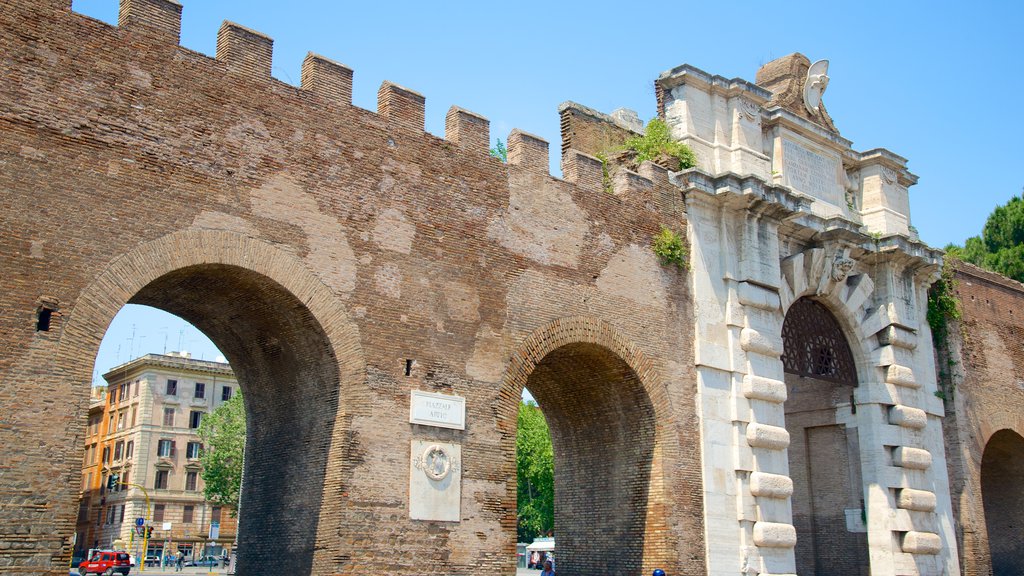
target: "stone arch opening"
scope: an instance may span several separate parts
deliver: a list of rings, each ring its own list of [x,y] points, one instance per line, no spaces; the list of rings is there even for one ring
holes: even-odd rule
[[[1024,524],[1024,477],[1024,439],[1014,431],[1005,429],[997,432],[990,438],[984,449],[981,467],[981,485],[987,535],[993,576],[1010,576],[1024,573],[1024,534],[1021,529]]]
[[[540,406],[550,429],[555,463],[555,531],[558,569],[566,573],[589,574],[639,573],[642,568],[645,530],[655,435],[655,423],[653,407],[636,374],[623,360],[606,348],[588,342],[564,345],[546,355],[528,378],[526,385]]]
[[[506,376],[505,395],[516,400],[503,405],[501,418],[511,467],[515,465],[516,408],[523,389],[528,389],[542,410],[550,431],[554,458],[554,528],[557,571],[570,574],[616,574],[650,572],[653,568],[674,566],[678,562],[670,541],[660,457],[661,443],[657,415],[665,399],[651,390],[658,390],[650,363],[636,347],[622,341],[607,324],[576,318],[560,320],[532,335],[519,349]],[[510,487],[511,502],[515,502],[515,484]]]
[[[188,267],[165,274],[144,287],[128,302],[156,307],[183,318],[204,332],[220,349],[232,365],[244,394],[247,420],[245,464],[239,516],[238,569],[268,570],[272,566],[302,574],[311,572],[330,436],[337,411],[339,376],[334,353],[320,325],[304,305],[271,279],[238,267],[214,264]]]
[[[345,443],[349,399],[357,404],[364,367],[357,333],[334,294],[298,260],[262,241],[223,232],[186,231],[150,242],[116,259],[87,286],[69,315],[52,372],[70,382],[87,382],[103,332],[123,304],[140,304],[164,310],[189,322],[209,337],[231,363],[244,397],[247,424],[245,461],[238,530],[237,567],[239,573],[316,573],[329,571],[341,551],[338,532],[344,528],[341,497],[346,480]]]
[[[788,452],[790,473],[793,483],[793,524],[797,531],[796,564],[798,574],[870,574],[864,496],[853,393],[858,383],[854,357],[838,320],[824,304],[806,296],[795,301],[787,312],[783,325],[783,362],[787,395],[784,407],[786,425],[791,441]]]

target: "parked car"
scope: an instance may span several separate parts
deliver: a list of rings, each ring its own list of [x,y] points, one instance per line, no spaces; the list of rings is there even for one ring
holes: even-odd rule
[[[78,569],[79,573],[83,576],[90,574],[102,574],[109,576],[116,574],[127,576],[131,570],[131,561],[128,553],[124,551],[104,550],[99,550],[94,552],[90,558],[79,565]]]
[[[151,554],[145,557],[145,567],[158,567],[160,564],[160,556]]]
[[[204,556],[199,558],[186,561],[184,566],[197,566],[216,567],[220,566],[221,559],[216,556]]]

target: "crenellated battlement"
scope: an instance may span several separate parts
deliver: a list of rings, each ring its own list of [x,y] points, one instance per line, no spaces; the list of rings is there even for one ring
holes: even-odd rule
[[[218,29],[215,53],[212,57],[194,52],[180,45],[183,4],[175,0],[120,0],[116,31],[125,35],[126,40],[157,50],[159,46],[176,47],[187,54],[186,61],[202,65],[205,60],[211,66],[208,72],[211,77],[225,73],[255,84],[267,84],[276,97],[287,97],[288,90],[273,89],[273,85],[297,89],[299,94],[313,95],[317,101],[344,108],[352,107],[354,69],[323,55],[309,52],[302,63],[300,85],[295,87],[272,77],[274,42],[269,35],[226,19]],[[618,143],[643,130],[634,112],[625,116],[608,115],[571,103],[558,109],[563,123],[561,150],[564,180],[586,190],[613,191],[618,195],[653,187],[652,177],[668,185],[667,172],[653,166],[637,172],[625,171],[616,174],[610,185],[602,171],[601,161],[592,156],[596,151],[589,135],[566,133],[566,124],[574,118],[590,115],[594,121],[588,128],[577,122],[581,132],[596,128],[604,133],[603,140]],[[382,126],[409,135],[420,133],[429,138],[425,131],[425,95],[385,79],[378,89],[376,114],[383,122]],[[446,114],[444,140],[455,144],[457,149],[478,157],[487,156],[492,138],[489,120],[454,104]],[[508,165],[516,169],[550,175],[549,144],[544,139],[515,128],[507,137]],[[29,8],[72,12],[70,3],[64,0],[33,0],[23,4]]]
[[[181,47],[183,6],[176,0],[121,0],[116,26],[72,12],[69,0],[24,0],[0,8],[0,260],[0,406],[0,442],[17,466],[0,467],[0,573],[66,575],[71,543],[105,545],[132,528],[132,522],[92,522],[119,512],[101,499],[85,503],[76,526],[81,477],[101,487],[100,474],[131,464],[162,504],[188,481],[175,471],[154,484],[152,458],[82,459],[89,381],[102,334],[125,303],[152,305],[195,323],[233,360],[252,421],[241,507],[235,568],[241,573],[351,574],[371,565],[388,574],[513,574],[517,534],[516,431],[524,387],[543,405],[554,442],[559,566],[570,573],[793,574],[828,560],[796,545],[818,523],[811,486],[825,486],[824,542],[845,541],[842,573],[956,574],[956,545],[949,496],[926,302],[942,255],[919,241],[910,225],[907,160],[883,149],[858,152],[836,130],[822,103],[828,64],[792,54],[766,66],[753,84],[681,65],[655,80],[660,120],[646,130],[637,113],[622,108],[608,114],[571,101],[559,105],[561,178],[552,177],[550,141],[518,128],[508,134],[506,163],[490,156],[490,120],[455,104],[446,109],[443,138],[427,132],[426,95],[392,81],[379,83],[375,111],[353,105],[354,69],[320,54],[304,54],[299,86],[274,78],[274,39],[230,20],[219,27],[213,56]],[[123,416],[135,400],[111,395],[102,410]],[[809,430],[828,429],[811,459]],[[423,398],[453,407],[425,417]],[[672,146],[668,136],[692,148],[696,159]]]

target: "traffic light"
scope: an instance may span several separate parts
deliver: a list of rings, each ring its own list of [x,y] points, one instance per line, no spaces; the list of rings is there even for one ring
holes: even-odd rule
[[[108,477],[107,483],[107,487],[108,491],[116,491],[119,481],[119,474],[113,474]]]
[[[152,526],[147,526],[146,529],[146,538],[148,539],[152,538],[152,534],[153,528]]]

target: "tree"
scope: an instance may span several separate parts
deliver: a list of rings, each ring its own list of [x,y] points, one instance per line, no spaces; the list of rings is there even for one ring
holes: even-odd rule
[[[540,409],[532,402],[522,402],[519,407],[516,443],[517,479],[517,536],[519,542],[530,542],[536,537],[546,535],[554,529],[554,471],[552,446],[548,426]]]
[[[205,484],[204,494],[207,499],[215,504],[229,507],[233,515],[237,513],[241,481],[246,427],[245,411],[241,393],[237,392],[231,398],[201,420],[198,434],[203,443],[200,459],[202,466],[201,476]]]
[[[981,235],[968,238],[963,247],[951,244],[945,248],[949,256],[984,267],[1024,283],[1024,200],[1020,197],[1012,197],[1005,205],[997,206],[987,219]]]

